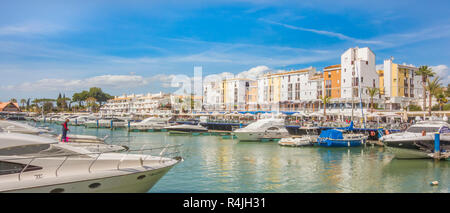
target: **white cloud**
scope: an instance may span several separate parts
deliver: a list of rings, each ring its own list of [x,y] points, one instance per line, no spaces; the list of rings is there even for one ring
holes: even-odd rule
[[[113,89],[136,88],[146,86],[152,83],[156,82],[160,83],[164,86],[167,86],[167,83],[170,82],[173,76],[160,74],[152,77],[145,77],[137,75],[106,75],[96,76],[84,79],[77,79],[73,80],[63,79],[43,79],[33,82],[26,82],[21,84],[15,85],[2,86],[1,88],[5,90],[30,91],[78,91],[83,89],[87,89],[91,87],[97,87]]]
[[[376,68],[377,72],[379,70],[384,70],[384,64],[378,64],[377,66],[376,64]]]
[[[25,23],[27,24],[10,25],[4,26],[0,26],[0,35],[20,35],[41,34],[48,34],[58,32],[66,29],[62,27],[61,26],[53,24],[35,23]]]
[[[260,66],[253,67],[248,70],[243,71],[239,73],[235,74],[228,72],[224,72],[216,74],[206,76],[203,81],[205,82],[203,83],[211,82],[216,81],[214,82],[220,81],[225,79],[238,78],[243,78],[256,80],[259,76],[271,71],[272,70],[268,67],[263,65],[258,65]]]
[[[307,32],[311,32],[317,34],[338,38],[342,40],[354,41],[355,42],[367,44],[378,44],[382,43],[381,41],[371,40],[363,40],[355,38],[339,33],[329,31],[313,29],[295,26],[277,22],[269,20],[264,19],[260,19],[260,20],[270,24],[282,26],[289,29],[303,31]]]
[[[247,78],[255,80],[257,79],[257,77],[265,73],[266,73],[271,70],[269,67],[265,66],[257,66],[245,71],[241,72],[236,75],[237,78]]]
[[[448,83],[450,83],[450,70],[448,66],[446,65],[439,65],[435,66],[431,66],[432,71],[436,73],[436,75],[440,77],[442,79],[441,83],[442,81],[443,86],[447,86]]]

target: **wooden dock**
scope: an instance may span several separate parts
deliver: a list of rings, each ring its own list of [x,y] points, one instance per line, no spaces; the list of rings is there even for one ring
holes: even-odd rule
[[[367,142],[366,143],[370,145],[383,146],[385,145],[381,142],[377,140],[367,140]]]
[[[450,159],[450,152],[442,152],[440,153],[433,153],[427,154],[431,157],[438,160],[447,159],[447,160]]]

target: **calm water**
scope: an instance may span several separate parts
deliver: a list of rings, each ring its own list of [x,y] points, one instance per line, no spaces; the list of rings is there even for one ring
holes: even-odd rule
[[[133,132],[129,133],[125,130],[93,129],[88,129],[84,127],[70,127],[71,133],[76,134],[85,134],[103,137],[109,135],[108,143],[124,143],[137,150],[144,144],[148,147],[158,147],[169,144],[183,144],[181,155],[185,160],[169,171],[150,191],[151,193],[170,192],[180,193],[209,192],[275,192],[279,193],[288,192],[296,193],[307,192],[450,192],[450,161],[418,160],[396,160],[390,153],[386,153],[382,147],[349,148],[328,148],[310,147],[306,148],[282,147],[275,142],[258,143],[254,142],[237,142],[239,140],[223,139],[219,136],[170,136],[165,132]],[[439,180],[439,186],[430,186],[430,181]],[[49,125],[59,133],[61,128],[57,125]]]

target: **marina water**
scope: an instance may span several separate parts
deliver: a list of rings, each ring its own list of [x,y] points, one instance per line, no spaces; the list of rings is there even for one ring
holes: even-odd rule
[[[403,160],[393,159],[393,155],[384,151],[383,147],[371,146],[352,148],[299,147],[281,147],[275,142],[240,142],[235,139],[224,139],[220,136],[214,136],[170,135],[166,132],[129,132],[125,129],[112,130],[108,129],[90,129],[83,126],[71,126],[69,134],[83,134],[101,137],[108,135],[107,143],[128,145],[131,149],[140,149],[144,144],[146,148],[164,146],[170,144],[183,144],[180,150],[184,161],[177,165],[148,192],[153,193],[220,193],[235,192],[250,193],[254,192],[269,193],[297,193],[372,192],[450,192],[450,161],[437,161],[428,159],[418,160]],[[56,124],[45,124],[59,134],[62,126]],[[440,185],[431,186],[430,182],[438,180]]]

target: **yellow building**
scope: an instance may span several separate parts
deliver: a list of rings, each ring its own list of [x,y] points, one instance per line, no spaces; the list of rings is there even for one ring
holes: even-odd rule
[[[414,98],[417,93],[416,88],[420,86],[416,84],[420,77],[415,76],[415,72],[419,69],[417,67],[410,65],[404,65],[393,63],[393,59],[389,59],[384,61],[384,70],[381,76],[379,73],[380,80],[380,88],[384,88],[383,91],[386,96],[391,98],[396,97],[407,97]],[[383,81],[383,86],[381,83]]]
[[[385,91],[384,86],[384,70],[378,70],[377,73],[379,76],[379,90],[381,95],[384,95]]]
[[[405,107],[414,102],[419,102],[422,97],[422,93],[423,89],[420,83],[422,77],[415,74],[418,68],[412,65],[400,64],[393,63],[393,57],[384,61],[384,71],[378,71],[380,83],[379,83],[381,94],[385,96],[387,99],[388,108],[393,109],[400,109]]]

